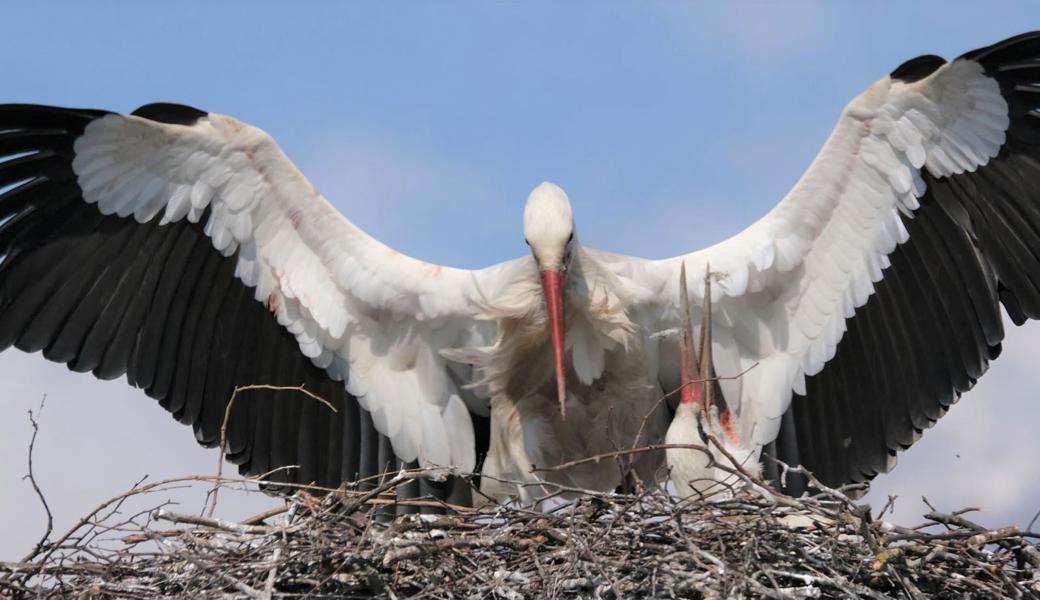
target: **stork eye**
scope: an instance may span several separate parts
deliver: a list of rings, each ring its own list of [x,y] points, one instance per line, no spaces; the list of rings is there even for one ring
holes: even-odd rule
[[[530,243],[528,239],[526,238],[525,237],[524,242],[525,244],[529,246],[530,246]]]
[[[568,238],[567,243],[573,242],[574,234],[575,233],[571,232]]]

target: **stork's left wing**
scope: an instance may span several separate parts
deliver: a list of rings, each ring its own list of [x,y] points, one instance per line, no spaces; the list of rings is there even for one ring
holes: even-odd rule
[[[1040,316],[1040,33],[1029,33],[969,53],[949,63],[933,55],[910,60],[848,104],[830,138],[806,174],[772,212],[740,234],[713,247],[666,261],[628,262],[619,268],[647,291],[646,305],[658,307],[661,330],[675,323],[679,266],[682,259],[691,273],[713,272],[715,358],[718,375],[733,375],[759,362],[742,380],[722,383],[728,403],[738,412],[744,433],[762,446],[777,440],[780,458],[809,467],[828,483],[863,481],[891,468],[896,452],[913,444],[985,371],[989,361],[998,355],[1003,334],[1000,303],[1017,323]],[[661,376],[674,385],[678,371],[665,348]]]

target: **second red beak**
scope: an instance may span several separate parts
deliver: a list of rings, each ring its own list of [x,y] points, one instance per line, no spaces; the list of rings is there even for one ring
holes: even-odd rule
[[[543,291],[545,296],[549,321],[554,357],[554,363],[560,412],[562,418],[566,418],[565,356],[564,347],[565,334],[564,325],[564,293],[567,277],[565,271],[542,271],[542,278]]]

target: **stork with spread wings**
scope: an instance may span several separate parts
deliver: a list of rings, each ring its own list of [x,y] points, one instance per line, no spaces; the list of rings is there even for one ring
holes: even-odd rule
[[[1001,304],[1017,324],[1040,314],[1040,33],[1028,33],[946,62],[930,55],[908,61],[849,103],[824,148],[794,189],[767,215],[728,241],[670,260],[647,260],[594,250],[579,243],[567,194],[547,182],[529,194],[523,224],[529,255],[475,272],[435,265],[401,255],[358,229],[326,201],[263,131],[226,116],[171,104],[148,104],[129,115],[32,105],[0,106],[0,350],[13,346],[106,379],[124,376],[193,430],[200,444],[217,445],[230,393],[240,385],[301,386],[326,399],[334,410],[270,388],[231,408],[226,453],[246,474],[269,474],[270,482],[334,486],[408,463],[482,473],[485,494],[535,499],[543,479],[581,489],[614,489],[622,475],[610,460],[535,475],[530,468],[574,461],[627,445],[661,441],[671,418],[660,397],[680,384],[679,344],[672,331],[680,321],[679,266],[711,276],[713,371],[746,376],[721,382],[719,403],[732,421],[737,445],[754,458],[764,448],[791,464],[804,464],[828,484],[865,480],[892,467],[897,452],[910,446],[986,369],[1004,338]],[[663,457],[647,454],[634,466],[642,476],[653,479]],[[707,298],[693,285],[689,317],[700,318]],[[469,490],[426,484],[426,491],[465,499]]]

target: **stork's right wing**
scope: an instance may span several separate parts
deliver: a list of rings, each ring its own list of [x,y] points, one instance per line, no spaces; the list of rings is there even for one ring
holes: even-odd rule
[[[217,445],[227,401],[236,385],[303,386],[330,401],[337,412],[292,393],[260,391],[237,400],[229,421],[228,454],[247,473],[258,473],[295,464],[300,468],[275,474],[274,480],[331,485],[365,475],[391,458],[470,470],[476,465],[475,440],[470,411],[482,409],[458,384],[469,375],[447,365],[439,350],[480,342],[491,333],[479,317],[482,302],[522,261],[475,272],[443,267],[405,257],[366,235],[335,210],[311,185],[264,132],[231,118],[178,105],[148,105],[127,116],[95,111],[24,105],[0,106],[0,314],[0,350],[12,345],[106,379],[126,374],[130,383],[143,389],[182,422],[192,424],[199,443]],[[393,445],[380,448],[376,430]]]

